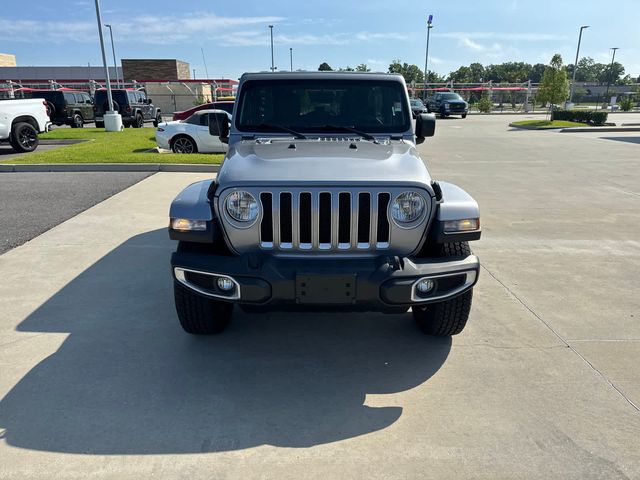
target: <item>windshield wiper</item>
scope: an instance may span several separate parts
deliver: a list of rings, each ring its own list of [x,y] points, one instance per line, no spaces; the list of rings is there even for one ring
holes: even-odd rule
[[[367,133],[354,128],[354,127],[334,125],[328,124],[318,128],[325,130],[340,130],[349,132],[354,133],[358,135],[367,140],[376,141],[375,137]]]
[[[268,124],[263,123],[256,126],[259,128],[262,128],[279,130],[284,132],[291,133],[295,138],[300,139],[306,139],[308,138],[304,135],[296,131],[284,126],[280,125]]]

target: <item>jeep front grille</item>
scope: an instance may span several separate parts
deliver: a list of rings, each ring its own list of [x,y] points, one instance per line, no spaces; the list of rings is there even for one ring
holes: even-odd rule
[[[360,251],[387,249],[390,243],[390,228],[387,212],[391,194],[389,192],[327,191],[316,189],[308,191],[261,192],[260,197],[263,214],[260,226],[260,248],[265,249],[277,249],[283,251]]]

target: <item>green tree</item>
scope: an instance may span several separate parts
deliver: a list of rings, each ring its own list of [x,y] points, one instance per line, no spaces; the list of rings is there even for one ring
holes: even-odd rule
[[[533,83],[539,83],[542,79],[546,66],[544,64],[538,63],[531,67],[531,69],[529,73],[529,77],[528,79]]]
[[[361,72],[369,72],[372,70],[366,65],[368,64],[361,63],[363,64],[359,64],[356,68],[356,71]]]
[[[333,70],[329,64],[325,62],[324,62],[320,64],[318,68],[318,71],[333,71]]]
[[[552,106],[560,104],[565,101],[568,95],[568,88],[569,84],[566,70],[563,66],[561,54],[555,54],[552,58],[549,66],[546,67],[538,91],[537,100],[543,103],[550,103]]]
[[[404,78],[406,83],[410,84],[412,82],[423,83],[424,79],[424,75],[422,71],[418,66],[412,64],[402,63],[401,64],[401,60],[394,60],[389,66],[388,73],[397,73],[401,74]]]
[[[355,69],[347,65],[347,66],[343,68],[339,68],[338,71],[346,71],[351,72],[355,71]]]

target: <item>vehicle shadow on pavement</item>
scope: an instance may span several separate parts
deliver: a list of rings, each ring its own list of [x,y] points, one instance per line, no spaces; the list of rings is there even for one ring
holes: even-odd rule
[[[168,256],[174,246],[163,228],[133,237],[84,271],[20,324],[18,331],[70,333],[59,349],[30,370],[0,402],[0,428],[5,428],[4,439],[11,446],[37,450],[89,454],[144,454],[189,453],[237,450],[265,444],[287,447],[305,447],[356,437],[386,428],[401,418],[402,407],[392,406],[375,408],[364,405],[366,394],[394,394],[425,383],[442,365],[451,349],[451,340],[425,337],[414,327],[410,315],[290,313],[247,315],[237,310],[230,328],[220,336],[196,337],[181,332],[174,309]],[[384,397],[375,398],[376,405],[385,405]]]

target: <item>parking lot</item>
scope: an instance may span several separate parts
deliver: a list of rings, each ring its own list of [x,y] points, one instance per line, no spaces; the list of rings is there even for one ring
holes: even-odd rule
[[[409,315],[355,314],[279,314],[249,315],[238,312],[230,329],[216,338],[195,338],[182,333],[175,316],[168,259],[173,245],[166,234],[168,203],[184,186],[207,175],[183,173],[157,173],[129,187],[0,256],[0,478],[266,478],[328,478],[516,478],[611,479],[640,478],[640,298],[637,286],[640,280],[640,133],[564,133],[510,130],[507,124],[526,116],[476,116],[438,121],[436,136],[419,147],[435,178],[459,184],[476,198],[481,206],[483,238],[473,246],[483,265],[467,330],[450,340],[422,337]],[[632,114],[611,121],[638,121]]]

